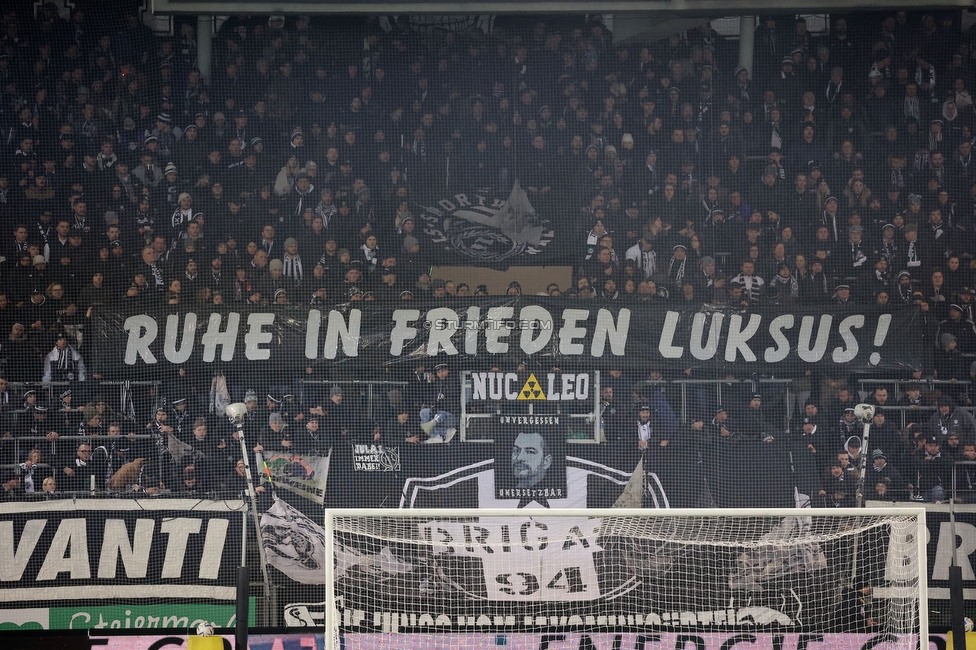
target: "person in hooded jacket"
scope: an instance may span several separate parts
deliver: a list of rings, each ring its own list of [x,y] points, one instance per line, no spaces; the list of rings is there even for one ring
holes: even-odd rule
[[[758,440],[765,442],[772,442],[775,437],[775,430],[773,426],[766,421],[765,416],[762,410],[762,395],[755,393],[750,396],[748,406],[738,415],[739,430],[740,434],[744,435],[751,439]]]
[[[895,466],[888,463],[885,450],[881,448],[875,448],[871,453],[872,465],[867,471],[865,491],[869,495],[873,493],[879,496],[883,496],[886,500],[901,501],[908,499],[907,483]],[[882,488],[877,488],[877,484],[883,484]],[[873,491],[869,486],[874,486]]]
[[[797,501],[796,507],[823,506],[819,499],[824,488],[825,469],[830,459],[830,449],[829,436],[820,431],[815,418],[803,417],[799,431],[790,436],[788,443],[795,474]]]
[[[844,408],[840,417],[835,424],[835,429],[838,441],[843,445],[847,443],[851,436],[857,435],[860,431],[853,406],[849,406]]]
[[[908,478],[909,482],[908,488],[914,491],[913,500],[931,503],[945,501],[951,478],[951,469],[941,451],[941,444],[942,436],[930,435],[925,438],[923,450],[916,455],[912,475]]]
[[[189,442],[193,449],[192,453],[187,454],[181,459],[184,474],[188,470],[192,470],[196,478],[196,489],[204,491],[218,488],[224,481],[229,468],[225,462],[227,444],[220,436],[208,433],[207,419],[202,417],[194,421],[192,427],[192,437]]]
[[[971,414],[963,409],[959,409],[952,398],[943,394],[937,401],[937,411],[929,419],[927,425],[930,432],[943,440],[952,432],[957,433],[961,439],[974,439],[976,435],[976,421]]]

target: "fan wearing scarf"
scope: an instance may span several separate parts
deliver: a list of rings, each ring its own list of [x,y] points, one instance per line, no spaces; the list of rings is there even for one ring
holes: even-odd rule
[[[784,261],[777,264],[777,272],[770,281],[769,286],[770,295],[781,303],[787,301],[796,301],[799,297],[799,284],[788,262]]]
[[[914,300],[914,294],[915,290],[912,281],[911,274],[907,271],[902,271],[896,276],[895,287],[895,296],[900,304],[911,304]]]
[[[56,381],[60,382],[67,381],[85,381],[86,377],[85,366],[81,355],[73,346],[69,345],[66,334],[60,331],[57,336],[54,348],[46,356],[44,362],[44,372],[42,380],[45,383]]]
[[[181,192],[178,197],[177,206],[171,216],[169,222],[166,226],[165,230],[170,240],[174,239],[185,230],[186,226],[193,218],[194,213],[192,196],[187,192]]]
[[[668,264],[667,271],[668,280],[676,287],[680,287],[686,274],[693,268],[687,265],[687,247],[682,244],[678,244],[673,247],[672,256]]]
[[[283,276],[291,278],[295,287],[300,287],[304,277],[304,273],[301,256],[298,251],[299,246],[296,239],[290,237],[284,241],[285,252],[282,259],[283,267]]]

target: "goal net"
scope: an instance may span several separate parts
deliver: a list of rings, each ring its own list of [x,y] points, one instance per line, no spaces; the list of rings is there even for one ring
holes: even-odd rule
[[[577,633],[581,631],[625,633],[757,629],[797,632],[856,632],[887,635],[899,647],[911,650],[926,636],[924,511],[916,508],[740,511],[677,510],[331,511],[326,514],[327,571],[326,600],[335,606],[327,620],[326,640],[350,650],[381,647],[390,649],[432,647],[420,641],[426,633],[462,632],[465,642],[438,642],[438,647],[505,645],[505,635]]]

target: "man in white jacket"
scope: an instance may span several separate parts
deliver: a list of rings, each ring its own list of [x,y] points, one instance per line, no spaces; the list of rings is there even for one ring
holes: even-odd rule
[[[44,372],[42,382],[47,383],[54,381],[86,381],[86,371],[81,354],[72,346],[68,344],[67,336],[62,332],[57,335],[55,346],[46,356],[44,362]]]

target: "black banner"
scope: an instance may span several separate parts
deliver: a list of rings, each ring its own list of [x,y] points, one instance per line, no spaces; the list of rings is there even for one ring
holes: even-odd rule
[[[950,504],[926,504],[926,524],[929,534],[927,546],[927,575],[930,627],[934,629],[948,629],[950,625],[950,613],[949,570],[953,563],[952,552],[955,545],[958,562],[962,569],[964,596],[967,601],[976,600],[976,574],[973,569],[976,558],[976,505],[968,504],[954,505],[955,513],[954,531],[950,519]],[[877,504],[868,501],[869,507]]]
[[[874,597],[863,602],[864,611],[874,618],[917,615],[906,609],[905,587],[919,568],[905,561],[916,551],[917,528],[905,523],[866,528],[832,540],[814,534],[801,544],[803,518],[752,518],[742,522],[750,530],[748,542],[739,545],[729,536],[710,544],[681,543],[681,520],[663,518],[645,528],[629,528],[626,521],[592,517],[554,518],[528,509],[500,518],[419,517],[398,519],[395,538],[383,524],[374,528],[340,525],[336,540],[338,601],[345,632],[415,633],[460,631],[509,632],[599,630],[659,632],[671,628],[703,628],[707,630],[785,628],[793,632],[851,631],[868,629],[844,606],[842,594],[851,588],[851,557],[857,555],[857,573],[852,581],[871,583]],[[929,585],[930,623],[934,630],[947,627],[948,605],[931,589],[952,548],[945,536],[946,523],[929,524],[930,532],[943,528],[943,537],[932,535],[929,550]],[[321,590],[306,584],[302,600],[291,600],[284,608],[285,625],[309,627],[320,625],[325,613]],[[959,516],[972,531],[973,510]],[[779,546],[774,540],[791,538],[791,545]],[[968,556],[961,559],[965,571],[971,567]],[[280,593],[287,599],[296,595],[286,589]],[[376,529],[376,538],[362,534]],[[754,545],[761,538],[770,545]]]
[[[745,311],[707,306],[695,309],[677,309],[646,303],[624,303],[521,297],[515,298],[385,303],[355,302],[320,310],[303,307],[201,309],[190,311],[120,311],[97,309],[92,315],[90,364],[96,371],[121,372],[137,377],[147,369],[189,363],[234,365],[247,370],[264,365],[280,371],[297,370],[320,363],[398,364],[428,357],[463,360],[468,368],[497,363],[499,359],[528,358],[542,364],[559,367],[723,370],[734,367],[737,373],[773,371],[782,376],[820,366],[841,366],[848,372],[896,369],[903,372],[921,369],[921,324],[918,309],[839,308],[827,311],[820,307],[797,307],[788,311],[773,305]]]
[[[158,599],[234,600],[236,592],[236,569],[241,559],[243,501],[203,501],[195,499],[104,499],[11,503],[0,505],[0,604],[40,602]]]

